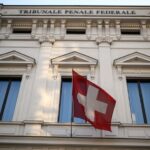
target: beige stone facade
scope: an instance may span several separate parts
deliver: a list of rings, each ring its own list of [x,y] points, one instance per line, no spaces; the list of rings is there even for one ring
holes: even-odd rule
[[[96,6],[13,6],[0,4],[0,76],[21,76],[22,78],[16,105],[13,116],[12,121],[0,121],[0,149],[5,150],[61,150],[95,150],[99,149],[118,150],[124,150],[141,149],[146,150],[150,149],[150,124],[136,124],[134,116],[131,112],[127,87],[127,78],[143,78],[150,79],[150,7]],[[59,123],[58,121],[61,90],[61,81],[63,76],[70,77],[72,69],[85,76],[91,81],[99,85],[114,97],[117,101],[113,117],[112,128],[112,132],[96,130],[89,124],[82,124],[72,123],[72,130],[71,123]]]

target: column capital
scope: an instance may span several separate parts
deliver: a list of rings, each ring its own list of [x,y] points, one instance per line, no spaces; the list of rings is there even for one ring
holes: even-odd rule
[[[13,23],[12,22],[12,19],[8,19],[7,22],[9,24]]]
[[[47,43],[54,44],[55,40],[55,38],[53,37],[47,37],[43,36],[45,37],[40,37],[39,39],[39,43],[42,44],[46,42]]]
[[[56,20],[54,19],[50,19],[50,23],[53,24],[54,24]]]
[[[63,18],[61,21],[61,24],[65,24],[66,22],[65,18],[64,20]]]
[[[32,24],[36,24],[38,20],[37,19],[33,19],[32,22]]]
[[[141,20],[141,25],[146,25],[146,20]]]
[[[111,20],[104,20],[105,25],[109,25],[110,21]]]
[[[99,45],[103,43],[107,44],[106,43],[108,44],[106,45],[111,45],[111,44],[113,40],[111,37],[97,37],[96,40],[97,45]]]
[[[120,25],[120,20],[115,20],[116,25]]]
[[[102,25],[103,21],[104,20],[97,20],[97,24],[100,25]]]
[[[44,19],[43,22],[45,24],[49,23],[48,22],[48,19]]]
[[[91,25],[92,21],[89,19],[86,21],[87,25]]]

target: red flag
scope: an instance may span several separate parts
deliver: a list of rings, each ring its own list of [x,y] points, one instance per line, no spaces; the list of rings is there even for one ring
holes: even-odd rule
[[[115,101],[113,97],[112,97],[105,91],[101,88],[95,84],[91,82],[84,77],[80,75],[74,71],[72,71],[73,77],[73,84],[72,93],[73,99],[74,117],[82,118],[92,124],[95,128],[104,130],[111,131],[111,120],[112,116],[116,101]]]

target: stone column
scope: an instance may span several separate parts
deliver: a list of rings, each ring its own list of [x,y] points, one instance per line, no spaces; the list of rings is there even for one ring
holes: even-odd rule
[[[98,20],[97,23],[97,33],[98,37],[102,37],[103,35],[103,34],[102,27],[103,29],[102,25],[103,21],[102,20]]]
[[[60,36],[62,40],[65,36],[66,30],[65,24],[66,26],[66,20],[62,19],[64,20],[61,20],[61,22],[60,35]]]
[[[88,39],[92,38],[91,37],[91,20],[87,20],[86,29],[87,40]]]
[[[1,31],[2,23],[2,19],[0,19],[0,29]]]
[[[110,34],[110,21],[108,20],[104,20],[105,26],[105,37],[108,38],[109,38]]]
[[[32,22],[32,28],[31,37],[34,38],[35,38],[37,25],[37,20],[35,18]]]
[[[33,85],[33,89],[32,93],[30,109],[29,116],[29,120],[37,120],[44,121],[46,117],[46,116],[44,113],[45,110],[49,110],[50,108],[51,107],[47,104],[50,98],[47,89],[47,85],[49,69],[51,53],[52,49],[52,44],[54,43],[54,39],[40,39],[40,46],[39,57],[37,61],[36,72],[34,81]]]
[[[99,69],[100,71],[99,76],[100,74],[99,80],[100,78],[99,82],[100,81],[99,85],[105,90],[113,96],[114,96],[113,79],[112,66],[111,51],[110,45],[111,41],[112,40],[108,41],[101,41],[101,39],[97,38],[96,43],[97,41],[98,46],[99,56],[99,64],[100,68]]]
[[[148,38],[147,31],[146,22],[147,21],[143,20],[141,22],[141,31],[144,39],[146,40]]]
[[[53,37],[54,36],[55,28],[55,20],[53,19],[51,20],[50,21],[50,37]]]
[[[7,25],[6,29],[5,38],[8,38],[11,32],[12,22],[12,20],[10,19],[7,20]]]
[[[120,25],[120,20],[116,20],[115,22],[116,28],[116,36],[118,40],[119,40],[121,36]]]
[[[43,28],[42,35],[43,37],[47,37],[47,29],[48,23],[48,19],[44,19],[46,20],[43,20]]]

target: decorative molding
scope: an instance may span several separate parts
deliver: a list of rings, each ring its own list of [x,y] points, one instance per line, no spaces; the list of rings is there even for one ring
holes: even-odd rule
[[[65,55],[58,56],[58,57],[51,59],[51,63],[53,66],[53,72],[55,77],[57,76],[58,72],[58,67],[74,67],[76,66],[89,67],[90,69],[91,78],[94,78],[95,76],[95,66],[97,65],[98,61],[98,60],[86,55],[79,53],[75,51],[73,51],[73,52],[65,54]]]
[[[5,38],[8,38],[11,32],[12,24],[12,19],[8,19],[7,21],[7,25],[6,29]]]
[[[121,23],[121,28],[140,28],[140,24],[138,23]]]
[[[53,37],[46,36],[43,36],[39,37],[39,43],[41,44],[45,42],[48,42],[52,44],[55,42],[55,38],[52,36]]]
[[[114,65],[117,66],[138,66],[143,67],[141,66],[148,67],[150,66],[150,56],[137,52],[133,52],[135,53],[132,53],[128,55],[126,55],[115,60],[114,61]]]
[[[116,20],[115,22],[116,30],[116,36],[119,41],[121,37],[120,26],[120,20]]]
[[[67,20],[63,19],[61,21],[61,26],[60,33],[61,35],[60,34],[61,39],[64,39],[66,31],[66,21]]]
[[[32,24],[30,23],[16,23],[18,22],[12,24],[13,27],[16,27],[25,28],[23,27],[27,28],[31,28],[32,26]]]
[[[81,27],[85,28],[86,26],[85,22],[67,22],[66,26],[69,27]]]
[[[103,37],[98,37],[96,38],[96,42],[98,45],[102,43],[106,43],[111,44],[113,40],[114,39],[109,36],[108,37],[104,36],[101,36]]]
[[[55,19],[51,19],[50,22],[50,36],[54,36],[55,28]]]
[[[141,29],[144,40],[148,40],[147,27],[146,23],[147,25],[146,20],[142,20],[141,23]]]
[[[8,148],[10,143],[11,147],[13,146],[11,145],[17,145],[23,146],[27,145],[36,146],[42,145],[51,146],[56,146],[56,150],[57,149],[63,150],[63,147],[67,148],[69,146],[72,146],[68,148],[73,150],[78,149],[82,146],[84,150],[85,149],[88,147],[93,150],[103,148],[104,150],[104,148],[108,150],[117,148],[117,149],[121,147],[123,150],[128,149],[133,149],[138,147],[142,150],[148,150],[150,147],[150,141],[149,139],[145,139],[129,138],[119,138],[121,139],[115,138],[98,138],[88,137],[90,138],[82,137],[71,138],[69,137],[53,137],[27,136],[10,136],[8,135],[4,136],[0,136],[0,143],[7,145]],[[93,147],[95,148],[92,148]]]
[[[24,54],[20,53],[16,51],[10,51],[10,52],[2,54],[0,54],[0,66],[6,67],[10,66],[8,67],[14,66],[21,67],[26,66],[28,72],[30,72],[31,69],[35,64],[36,63],[34,58],[32,58]]]
[[[91,20],[87,20],[86,23],[86,31],[87,39],[90,39],[91,37],[91,25],[92,21]]]
[[[31,37],[34,38],[35,38],[36,31],[37,27],[37,19],[33,19],[32,22],[32,28]]]

